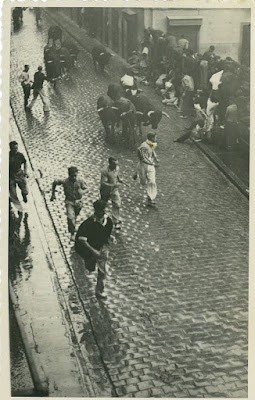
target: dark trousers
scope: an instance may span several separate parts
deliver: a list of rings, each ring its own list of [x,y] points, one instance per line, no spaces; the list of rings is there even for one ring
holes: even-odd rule
[[[105,258],[101,260],[97,260],[93,255],[87,248],[85,244],[79,241],[75,243],[75,249],[78,254],[83,258],[85,264],[85,268],[90,272],[94,272],[96,268],[97,265],[98,267],[97,282],[95,292],[101,294],[104,292],[105,287],[105,283],[107,276],[106,266],[108,258],[108,252],[106,249],[106,256]],[[102,252],[102,248],[100,251]]]
[[[30,84],[22,84],[23,91],[24,95],[24,103],[25,107],[27,106],[29,97],[30,97],[31,88]]]

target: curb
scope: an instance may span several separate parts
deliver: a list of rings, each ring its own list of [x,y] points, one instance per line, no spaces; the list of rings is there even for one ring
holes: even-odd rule
[[[45,397],[49,395],[49,387],[48,382],[43,370],[42,366],[39,366],[37,360],[35,350],[33,350],[33,346],[28,339],[28,335],[23,323],[20,315],[18,301],[12,286],[9,281],[9,292],[12,305],[15,316],[20,332],[23,344],[25,348],[25,353],[27,360],[32,380],[34,385],[36,396],[41,396]]]
[[[234,184],[241,193],[249,200],[249,189],[220,159],[208,148],[202,144],[198,143],[192,139],[193,143],[197,146],[212,163],[228,178],[232,184]],[[74,34],[71,29],[74,24],[75,29],[81,29],[75,26],[77,25],[71,20],[68,20],[69,26],[64,23],[53,16],[51,12],[50,14],[47,9],[44,9],[45,14],[54,21],[58,25],[62,27],[65,31],[87,51],[90,52],[94,44],[103,44],[96,39],[90,38],[83,29],[81,32],[86,35],[86,41],[81,39]],[[116,53],[116,60],[124,66],[130,65]],[[57,14],[64,20],[69,18],[61,13]],[[113,52],[113,50],[104,45],[104,47]],[[88,45],[87,41],[91,41],[92,46]]]
[[[40,196],[41,196],[39,205],[35,203],[35,198],[31,189],[34,204],[38,218],[41,224],[42,206],[44,207],[51,225],[50,231],[46,235],[47,225],[42,226],[42,234],[44,238],[41,237],[41,242],[45,252],[55,274],[54,280],[58,293],[59,303],[63,311],[70,333],[71,338],[74,348],[83,386],[89,397],[112,397],[110,394],[114,397],[118,397],[115,388],[101,354],[99,346],[97,342],[92,322],[80,295],[78,286],[72,270],[65,253],[63,244],[61,242],[57,228],[54,223],[43,192],[40,185],[40,178],[34,177],[36,186]],[[72,311],[72,304],[70,304],[69,293],[68,288],[66,291],[62,286],[62,281],[65,286],[66,277],[61,276],[59,272],[63,266],[59,264],[59,252],[56,252],[56,247],[60,252],[66,267],[66,271],[70,280],[73,284],[76,292],[75,298],[70,303],[77,303],[83,311],[83,320],[85,320],[90,324],[90,328],[93,335],[94,341],[97,346],[100,360],[109,384],[103,395],[98,392],[97,384],[91,375],[91,370],[93,376],[93,368],[90,362],[85,343],[81,343],[80,339],[82,335],[80,332],[80,321]],[[22,142],[24,147],[24,152],[30,165],[32,171],[34,171],[32,160],[31,160],[22,135],[23,134],[10,103],[11,111],[11,115],[19,133]]]
[[[232,172],[227,166],[227,165],[222,162],[218,156],[214,153],[206,146],[201,143],[197,142],[193,139],[191,139],[192,141],[204,154],[225,176],[230,180],[232,184],[234,184],[241,193],[249,200],[249,190],[245,184],[237,177],[237,175]]]

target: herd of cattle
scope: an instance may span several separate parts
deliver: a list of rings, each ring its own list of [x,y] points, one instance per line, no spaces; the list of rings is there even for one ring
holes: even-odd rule
[[[163,115],[169,118],[168,114],[155,108],[145,95],[140,94],[141,90],[138,89],[133,77],[129,76],[133,82],[131,85],[120,83],[121,84],[111,83],[108,88],[107,94],[100,96],[97,102],[97,111],[104,127],[107,139],[115,138],[115,128],[121,128],[124,141],[132,147],[136,145],[137,139],[137,127],[139,131],[142,136],[142,125],[147,126],[151,125],[152,129],[157,129],[159,123]],[[48,36],[48,42],[44,49],[44,57],[47,79],[55,84],[59,78],[69,71],[70,67],[75,66],[79,50],[73,43],[62,40],[62,31],[58,26],[49,27]],[[96,72],[98,70],[103,73],[105,67],[109,62],[113,54],[109,52],[101,45],[97,45],[92,49],[91,53]]]
[[[157,129],[163,115],[170,118],[166,112],[156,109],[145,95],[140,94],[141,90],[139,90],[135,84],[129,86],[122,83],[118,84],[112,82],[108,87],[107,94],[99,97],[97,101],[97,111],[105,130],[106,138],[114,137],[115,133],[115,127],[122,125],[122,129],[121,129],[124,140],[132,147],[136,146],[137,138],[137,127],[141,136],[142,134],[142,124],[145,126],[150,126],[154,129]],[[92,49],[92,58],[96,71],[98,64],[100,69],[103,73],[105,67],[109,62],[112,55],[102,46],[97,46]]]

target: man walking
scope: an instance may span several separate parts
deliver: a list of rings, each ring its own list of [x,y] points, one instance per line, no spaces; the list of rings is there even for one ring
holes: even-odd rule
[[[101,172],[101,182],[100,191],[101,199],[107,203],[110,199],[112,203],[112,218],[116,229],[120,230],[122,221],[120,214],[121,200],[118,188],[120,183],[125,183],[119,176],[119,169],[118,160],[112,157],[110,157],[108,161],[109,163],[108,167],[104,168]]]
[[[96,296],[103,300],[107,298],[105,294],[105,281],[107,277],[107,272],[108,266],[107,264],[109,252],[108,245],[111,238],[111,234],[113,226],[113,223],[110,217],[105,214],[106,203],[102,200],[98,200],[93,203],[94,209],[94,214],[84,221],[79,228],[75,240],[75,250],[83,259],[85,263],[85,267],[90,273],[96,270],[96,264],[98,267],[98,272],[96,288],[95,292]]]
[[[140,145],[137,152],[139,160],[137,168],[138,173],[141,185],[146,185],[147,195],[147,206],[149,207],[156,208],[156,204],[155,200],[157,195],[156,174],[155,167],[158,166],[158,161],[157,156],[155,152],[155,149],[157,145],[156,140],[156,133],[147,133],[147,140]],[[134,175],[134,179],[136,179],[136,175]]]
[[[42,67],[40,65],[37,72],[34,75],[34,82],[32,87],[33,89],[33,99],[30,104],[27,108],[30,109],[32,108],[38,96],[40,96],[42,100],[43,104],[43,109],[46,113],[50,110],[49,105],[49,101],[45,93],[43,86],[44,81],[48,79],[47,78],[42,71]]]
[[[19,77],[19,81],[21,84],[23,90],[24,96],[24,105],[25,109],[26,109],[30,95],[31,89],[31,83],[29,73],[29,65],[25,65],[23,71]]]
[[[9,156],[9,193],[11,202],[15,205],[19,213],[22,213],[23,209],[21,204],[18,198],[16,189],[16,185],[18,185],[21,191],[22,196],[25,203],[27,203],[28,188],[27,183],[27,177],[28,179],[27,170],[27,163],[25,158],[23,154],[18,151],[18,145],[16,141],[9,142],[10,149]]]
[[[67,216],[68,230],[71,236],[70,238],[73,242],[75,238],[75,226],[77,217],[81,211],[82,205],[82,199],[83,195],[87,188],[85,183],[82,179],[78,179],[78,169],[75,167],[68,168],[68,173],[69,177],[63,180],[61,179],[55,180],[52,185],[52,195],[50,200],[53,201],[56,199],[55,193],[55,189],[57,185],[63,185],[65,197],[65,201],[66,209]]]

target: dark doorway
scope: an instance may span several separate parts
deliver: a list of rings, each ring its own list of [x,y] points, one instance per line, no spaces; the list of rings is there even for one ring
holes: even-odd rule
[[[200,27],[200,25],[186,25],[171,26],[171,24],[168,28],[168,33],[176,37],[177,43],[183,34],[188,41],[189,41],[189,48],[196,52],[198,51],[198,38]]]

